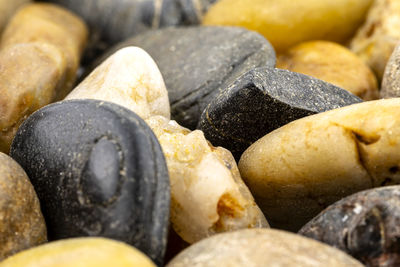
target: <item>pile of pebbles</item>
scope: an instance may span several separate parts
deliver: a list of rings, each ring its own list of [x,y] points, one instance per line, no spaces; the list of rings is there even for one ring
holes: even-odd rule
[[[169,267],[188,266],[311,266],[400,266],[400,0],[302,0],[82,0],[0,0],[0,267],[55,266],[165,266]]]

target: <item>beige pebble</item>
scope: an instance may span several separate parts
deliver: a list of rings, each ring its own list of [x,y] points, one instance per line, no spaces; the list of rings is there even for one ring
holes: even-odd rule
[[[39,201],[29,179],[23,169],[11,158],[0,152],[0,261],[18,252],[43,243],[47,241],[47,235],[45,222],[40,209]]]
[[[289,49],[286,53],[279,56],[277,60],[277,68],[285,69],[314,77],[333,84],[346,90],[356,95],[365,100],[370,100],[377,99],[379,95],[378,87],[376,78],[371,70],[360,58],[345,47],[336,43],[325,41],[310,41],[298,45]]]
[[[272,226],[286,229],[297,230],[326,207],[332,203],[350,194],[369,188],[400,183],[400,98],[394,98],[360,103],[311,116],[290,123],[264,136],[246,150],[240,159],[239,168],[243,179],[249,187],[257,202]]]
[[[400,97],[400,43],[399,43],[393,52],[385,68],[384,76],[383,76],[381,89],[380,94],[381,98],[385,98]]]
[[[53,45],[58,48],[65,58],[67,63],[67,68],[63,82],[63,86],[57,91],[56,99],[60,100],[64,98],[72,88],[76,78],[77,69],[78,69],[81,55],[86,44],[88,36],[88,29],[84,22],[79,18],[69,11],[56,5],[45,3],[36,3],[23,6],[12,18],[4,31],[0,44],[0,49],[17,44],[35,42],[40,42]]]
[[[246,228],[269,227],[266,220],[240,176],[235,160],[229,151],[221,147],[213,147],[205,138],[203,132],[197,130],[192,132],[176,123],[160,116],[155,116],[146,121],[155,133],[162,147],[166,159],[169,172],[171,188],[171,222],[176,233],[189,243],[193,243],[211,235],[222,232]]]
[[[155,267],[156,265],[144,254],[135,248],[120,242],[104,238],[86,237],[88,238],[82,238],[66,239],[53,242],[30,249],[17,254],[0,263],[0,267],[90,267]]]
[[[255,267],[262,266],[285,267],[359,267],[364,266],[351,257],[337,249],[305,237],[282,231],[270,229],[248,229],[227,233],[220,234],[203,240],[189,247],[179,254],[167,264],[167,267],[213,267],[218,266],[241,267]]]
[[[1,13],[0,20],[0,35],[8,21],[19,7],[23,6],[22,5],[30,2],[30,0],[0,0],[0,15]]]
[[[13,138],[20,124],[32,113],[36,110],[53,101],[56,95],[56,91],[62,87],[62,78],[65,73],[66,67],[66,62],[64,56],[55,46],[44,43],[28,43],[26,44],[17,44],[0,50],[0,85],[1,89],[0,100],[0,151],[8,153]]]
[[[87,98],[110,101],[132,110],[143,119],[149,118],[150,116],[159,115],[170,118],[170,109],[167,91],[161,74],[156,64],[150,56],[143,49],[136,47],[128,47],[119,50],[98,67],[81,83],[65,98],[68,99],[82,99]]]
[[[369,11],[365,22],[352,40],[349,48],[368,64],[375,73],[379,81],[381,82],[386,64],[396,45],[400,40],[400,1],[396,0],[375,0],[373,5]]]

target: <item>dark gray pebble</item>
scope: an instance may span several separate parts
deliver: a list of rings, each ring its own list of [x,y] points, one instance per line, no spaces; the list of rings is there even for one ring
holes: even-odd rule
[[[165,160],[159,143],[151,130],[144,121],[132,112],[115,104],[93,100],[73,100],[61,102],[44,107],[29,117],[20,127],[12,144],[11,155],[26,171],[38,195],[47,225],[50,240],[82,236],[99,236],[111,238],[129,243],[144,252],[158,264],[161,264],[166,246],[166,238],[168,227],[170,194],[168,173]]]
[[[368,266],[400,266],[400,186],[389,186],[360,192],[345,198],[331,205],[301,229],[298,234],[318,240],[340,249],[353,256]]]
[[[203,110],[210,101],[218,95],[219,89],[224,88],[242,74],[256,67],[265,66],[274,67],[276,60],[275,53],[272,47],[266,39],[257,33],[236,27],[212,27],[198,26],[200,27],[176,28],[171,28],[148,32],[137,36],[113,48],[98,60],[97,64],[122,47],[134,45],[142,48],[150,54],[157,64],[163,76],[168,91],[171,108],[172,119],[176,121],[183,126],[193,130],[196,126]]]
[[[206,138],[215,146],[221,146],[230,150],[237,160],[246,149],[254,142],[270,132],[294,120],[310,115],[356,103],[362,102],[361,99],[343,89],[323,81],[301,74],[285,70],[266,68],[260,68],[249,71],[225,88],[221,92],[206,108],[201,117],[198,128],[204,132]]]

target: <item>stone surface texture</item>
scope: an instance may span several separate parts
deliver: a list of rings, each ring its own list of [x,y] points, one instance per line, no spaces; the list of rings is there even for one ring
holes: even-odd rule
[[[367,18],[364,24],[353,38],[350,44],[350,49],[364,60],[376,74],[379,81],[381,81],[383,76],[385,67],[389,58],[398,42],[400,41],[400,2],[396,0],[375,0],[371,8],[368,13]]]
[[[145,253],[157,263],[161,265],[165,249],[169,216],[170,196],[168,172],[165,160],[159,143],[147,124],[134,113],[118,105],[95,100],[69,100],[46,106],[33,114],[21,125],[13,142],[10,155],[25,169],[33,184],[40,200],[47,225],[50,240],[82,236],[101,236],[123,241],[136,247]]]
[[[299,232],[302,235],[328,244],[342,250],[356,258],[368,266],[400,266],[400,249],[398,245],[398,241],[400,237],[400,186],[386,186],[388,187],[378,188],[354,194],[333,204],[304,226]]]
[[[156,64],[148,54],[142,49],[135,47],[128,47],[120,50],[111,56],[97,68],[65,98],[68,99],[80,99],[89,98],[110,101],[130,109],[143,119],[146,119],[154,115],[159,115],[170,118],[170,109],[167,90],[160,72]]]
[[[130,267],[134,266],[141,267],[155,267],[156,265],[140,251],[123,243],[103,238],[74,238],[53,242],[24,251],[0,263],[0,267],[51,267],[55,266],[60,267]]]
[[[171,187],[171,223],[176,233],[189,243],[193,243],[214,234],[227,231],[231,231],[244,228],[269,227],[266,220],[240,176],[236,163],[230,152],[221,147],[213,147],[205,138],[201,131],[191,131],[178,125],[175,121],[171,121],[160,116],[155,116],[146,121],[155,133],[162,147],[168,165]]]
[[[168,91],[171,108],[171,117],[181,125],[190,129],[195,129],[202,111],[206,106],[218,93],[220,89],[224,88],[245,72],[254,68],[264,66],[275,67],[275,54],[270,44],[259,34],[235,27],[188,27],[186,28],[171,28],[148,32],[128,40],[118,45],[105,54],[98,62],[100,62],[120,48],[133,45],[140,47],[150,54],[157,64],[163,76]]]
[[[338,0],[334,1],[306,0],[299,1],[285,0],[220,0],[212,6],[206,14],[203,21],[204,25],[215,25],[238,26],[259,32],[269,40],[277,52],[280,53],[295,45],[308,40],[328,40],[338,42],[345,42],[351,38],[363,21],[367,11],[373,1],[371,0]]]
[[[7,0],[0,0],[0,15],[1,13],[0,22],[0,35],[8,21],[16,11],[16,10],[24,4],[28,3],[31,1],[29,0],[11,0],[13,1]]]
[[[297,230],[325,208],[337,200],[354,193],[369,188],[400,183],[400,153],[400,99],[394,98],[366,102],[307,117],[288,124],[270,133],[259,140],[246,150],[240,159],[239,167],[242,177],[252,192],[258,204],[273,227]]]
[[[389,60],[385,68],[384,77],[383,75],[381,90],[379,95],[383,98],[387,98],[400,97],[400,42],[396,47],[389,59]]]
[[[220,94],[211,101],[202,114],[198,127],[204,132],[206,138],[215,146],[221,146],[230,150],[237,160],[247,147],[266,134],[294,120],[310,115],[361,102],[359,98],[344,90],[326,82],[301,74],[285,70],[265,68],[259,68],[248,72],[240,77],[226,88],[222,89]]]
[[[371,70],[360,58],[345,47],[333,42],[323,41],[310,41],[298,45],[291,48],[285,53],[279,56],[277,60],[277,68],[285,69],[304,74],[329,82],[354,94],[365,100],[370,100],[377,99],[379,95],[377,80],[374,74]]]
[[[228,233],[220,234],[201,241],[188,248],[176,256],[166,267],[184,267],[188,266],[201,267],[227,266],[234,267],[241,267],[245,266],[250,267],[264,266],[285,267],[295,267],[299,266],[306,267],[361,267],[363,265],[341,251],[319,242],[290,233],[271,229],[247,229]]]
[[[0,152],[0,261],[18,252],[43,243],[47,241],[46,227],[43,216],[40,210],[39,200],[38,199],[32,185],[23,169],[11,158]]]

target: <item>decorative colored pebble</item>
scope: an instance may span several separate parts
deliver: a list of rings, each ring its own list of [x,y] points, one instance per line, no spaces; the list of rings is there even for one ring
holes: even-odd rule
[[[256,67],[266,66],[275,67],[275,54],[270,44],[259,34],[238,28],[230,27],[189,27],[187,28],[171,28],[153,31],[134,37],[112,49],[102,57],[101,61],[120,48],[133,45],[141,47],[150,54],[157,64],[163,76],[168,91],[171,108],[172,119],[177,121],[181,125],[190,129],[195,129],[201,114],[208,103],[218,95],[220,89],[224,88],[242,74]]]
[[[75,238],[73,239],[67,239],[53,242],[33,248],[15,255],[0,263],[0,267],[87,267],[154,267],[156,266],[148,257],[138,250],[121,242],[114,241],[104,238]]]
[[[0,152],[0,261],[11,255],[34,246],[39,245],[47,241],[46,228],[43,216],[40,210],[39,201],[34,190],[32,185],[23,169],[11,158]]]
[[[240,26],[245,28],[259,32],[269,40],[277,52],[283,52],[295,45],[310,40],[316,40],[320,39],[334,41],[343,43],[351,38],[363,21],[369,7],[373,1],[371,0],[304,0],[300,1],[284,0],[219,0],[211,7],[204,17],[203,24],[210,25]]]
[[[286,53],[279,56],[277,62],[277,68],[285,69],[314,77],[333,84],[350,92],[360,97],[365,100],[370,100],[377,99],[379,95],[377,80],[370,68],[359,58],[353,53],[345,47],[335,43],[326,41],[310,41],[298,45],[289,49]]]
[[[270,229],[247,229],[228,233],[220,234],[201,241],[193,245],[186,249],[168,263],[167,267],[181,267],[192,266],[203,267],[226,266],[234,267],[253,266],[261,266],[292,267],[302,266],[303,267],[331,267],[360,267],[364,265],[339,250],[328,246],[322,243],[287,232]]]
[[[158,264],[162,262],[165,247],[169,216],[170,197],[168,171],[162,151],[155,136],[145,122],[132,112],[120,106],[111,103],[94,100],[71,100],[49,105],[37,111],[26,120],[19,129],[12,144],[11,155],[25,169],[33,184],[40,200],[47,225],[50,240],[80,236],[98,236],[107,237],[123,241],[140,249]]]
[[[220,94],[205,109],[201,117],[198,128],[204,131],[205,136],[213,145],[225,147],[231,151],[238,161],[241,154],[254,142],[268,133],[292,121],[306,116],[360,102],[359,98],[344,90],[333,85],[311,77],[285,70],[265,68],[259,68],[250,71],[222,90]]]
[[[308,221],[329,205],[346,196],[365,189],[387,185],[400,183],[400,99],[396,98],[361,103],[304,118],[288,124],[270,133],[259,140],[246,150],[240,159],[239,166],[241,175],[255,197],[257,203],[263,211],[271,226],[294,230],[298,230]]]
[[[400,263],[400,249],[398,245],[398,241],[400,237],[399,225],[400,221],[400,186],[389,186],[365,191],[352,195],[337,202],[330,206],[302,228],[299,232],[301,235],[318,240],[340,249],[353,256],[368,266],[398,266]]]

